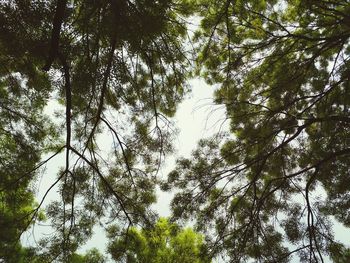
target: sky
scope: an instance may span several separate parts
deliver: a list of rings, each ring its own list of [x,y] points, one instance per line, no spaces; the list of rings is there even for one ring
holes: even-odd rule
[[[214,88],[205,83],[203,80],[195,79],[190,82],[192,89],[191,93],[180,105],[174,118],[176,125],[179,129],[179,133],[174,143],[176,151],[173,156],[168,156],[161,170],[161,174],[162,178],[166,178],[167,174],[175,167],[175,161],[177,157],[190,157],[192,152],[196,147],[199,139],[209,137],[220,131],[227,130],[227,122],[225,122],[225,110],[223,106],[213,105],[213,96]],[[159,192],[158,202],[155,207],[160,215],[165,217],[170,215],[170,208],[169,206],[172,194]]]

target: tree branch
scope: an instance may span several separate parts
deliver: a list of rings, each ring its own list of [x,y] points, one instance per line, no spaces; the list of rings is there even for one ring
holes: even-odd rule
[[[73,152],[88,164],[97,174],[102,181],[106,186],[112,195],[114,195],[118,202],[120,206],[128,220],[130,225],[132,225],[132,221],[127,211],[125,206],[122,201],[120,196],[119,195],[113,188],[106,178],[105,178],[97,167],[83,155],[78,151],[75,149],[71,147],[72,152]]]
[[[51,37],[51,41],[48,58],[47,58],[45,66],[42,68],[44,71],[48,71],[56,57],[59,55],[59,43],[61,27],[63,22],[64,16],[64,12],[67,4],[67,0],[57,0],[56,12],[55,13],[53,23],[53,27]]]

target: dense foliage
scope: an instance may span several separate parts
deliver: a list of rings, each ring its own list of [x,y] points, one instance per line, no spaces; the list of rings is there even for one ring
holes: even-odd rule
[[[114,238],[118,236],[118,226],[113,226],[109,228],[109,235],[112,241],[110,242],[108,250],[116,262],[130,262],[141,263],[145,262],[154,263],[173,263],[177,262],[190,263],[202,263],[211,262],[205,253],[205,249],[202,235],[195,233],[191,228],[182,229],[177,225],[169,222],[167,219],[161,218],[154,226],[140,230],[136,228],[132,228],[119,238]]]
[[[140,259],[155,256],[154,262],[180,260],[182,251],[190,250],[195,258],[181,259],[185,262],[207,262],[200,252],[201,236],[189,230],[181,230],[164,220],[156,222],[157,214],[149,208],[156,200],[155,190],[159,179],[157,175],[165,155],[172,152],[175,129],[170,119],[187,92],[189,77],[197,75],[216,86],[215,103],[225,105],[230,129],[228,133],[201,140],[191,159],[179,159],[175,169],[162,184],[163,189],[178,191],[172,203],[174,219],[194,219],[198,230],[206,232],[211,257],[222,254],[227,262],[288,262],[297,255],[302,262],[324,262],[328,258],[336,262],[349,262],[349,244],[341,244],[333,238],[331,217],[335,218],[346,227],[350,226],[349,162],[350,46],[350,3],[346,0],[250,0],[246,1],[188,0],[117,0],[85,1],[6,0],[0,2],[0,258],[8,262],[104,262],[104,258],[94,249],[81,256],[76,250],[91,237],[96,223],[111,222],[120,230],[116,238],[111,226],[109,252],[117,262],[129,257]],[[43,204],[47,195],[57,189],[61,198],[46,207],[45,214],[56,233],[41,240],[36,248],[23,248],[19,241],[22,234],[34,223],[44,219]],[[53,176],[43,199],[35,201],[35,182],[41,173],[47,176],[43,167],[64,154],[65,165]],[[187,26],[191,20],[201,22],[190,42]],[[58,102],[61,106],[53,117],[43,113]],[[103,139],[112,142],[109,149],[103,146]],[[161,240],[147,240],[157,232]],[[156,258],[158,252],[174,259]],[[161,248],[155,251],[151,242],[158,242]],[[137,223],[143,230],[134,228]],[[195,54],[196,66],[192,64]]]
[[[41,241],[39,249],[48,260],[67,261],[78,247],[91,237],[93,227],[101,217],[109,217],[120,224],[151,223],[156,216],[147,207],[156,200],[154,191],[157,180],[155,176],[164,155],[172,150],[170,139],[172,135],[172,125],[168,117],[174,115],[177,105],[182,99],[187,90],[185,82],[188,62],[186,51],[182,44],[186,36],[185,18],[191,11],[191,6],[185,1],[125,1],[121,0],[101,1],[38,1],[0,1],[1,113],[1,150],[2,228],[6,227],[15,217],[19,222],[6,232],[2,232],[4,245],[18,241],[20,235],[37,216],[43,200],[39,200],[40,205],[35,208],[29,182],[39,171],[36,167],[44,151],[59,154],[64,150],[66,162],[55,178],[51,175],[52,183],[47,192],[59,188],[61,199],[49,204],[46,214],[57,233]],[[44,123],[43,108],[57,100],[66,110],[57,112],[55,131]],[[97,137],[103,132],[113,144],[109,149],[101,149]],[[65,136],[53,138],[47,136],[57,133]],[[42,163],[49,162],[52,156]]]
[[[343,249],[333,238],[329,216],[333,216],[347,227],[350,222],[349,206],[350,202],[348,177],[350,164],[349,101],[350,75],[349,14],[350,6],[348,1],[305,1],[301,0],[281,1],[218,1],[204,0],[199,3],[199,15],[203,17],[196,38],[199,42],[198,71],[211,83],[219,86],[215,94],[215,102],[226,105],[231,134],[226,138],[202,140],[192,159],[179,160],[176,170],[169,175],[169,183],[182,189],[173,202],[175,217],[195,217],[201,230],[216,231],[212,241],[213,249],[226,251],[232,262],[243,262],[248,259],[261,262],[287,262],[297,253],[301,262],[323,262],[326,255],[333,257],[342,253]],[[318,198],[324,189],[325,194]]]
[[[0,258],[8,262],[21,262],[22,248],[18,242],[21,234],[31,223],[34,215],[39,215],[39,219],[43,217],[39,209],[35,210],[35,203],[34,196],[29,186],[35,177],[36,172],[40,167],[41,154],[45,151],[50,150],[50,140],[56,139],[54,128],[42,113],[44,107],[52,89],[47,75],[37,69],[25,53],[23,46],[31,43],[25,43],[26,39],[14,36],[15,33],[19,35],[23,32],[9,32],[4,29],[9,22],[4,17],[6,9],[2,4],[1,9],[0,23],[1,24],[0,37],[0,154]]]

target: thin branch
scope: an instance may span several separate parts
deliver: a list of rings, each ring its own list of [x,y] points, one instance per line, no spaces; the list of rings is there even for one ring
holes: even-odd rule
[[[41,162],[31,170],[18,178],[15,181],[8,185],[4,188],[0,189],[0,192],[5,191],[8,187],[18,183],[20,181],[24,178],[37,170],[42,166],[45,164],[61,152],[66,146],[62,146],[60,149],[55,152],[55,153],[45,160]]]
[[[103,110],[105,95],[107,91],[107,86],[110,73],[112,66],[115,48],[116,48],[116,36],[114,36],[112,40],[111,47],[108,60],[107,67],[105,72],[100,96],[100,99],[97,111],[95,118],[95,122],[91,131],[88,137],[87,144],[86,146],[87,148],[89,143],[90,143],[101,118],[101,115]],[[86,149],[85,147],[83,154]]]
[[[108,121],[103,118],[101,118],[101,121],[105,123],[114,135],[116,138],[120,147],[121,147],[122,153],[127,170],[130,178],[133,184],[135,185],[132,174],[131,173],[132,170],[130,165],[125,151],[124,148],[122,141],[120,139],[118,134]]]
[[[128,220],[130,224],[131,225],[132,225],[132,221],[123,203],[121,198],[117,192],[116,192],[108,181],[102,174],[98,168],[89,160],[77,150],[71,147],[72,152],[73,152],[83,160],[96,172],[99,177],[109,190],[115,197]]]

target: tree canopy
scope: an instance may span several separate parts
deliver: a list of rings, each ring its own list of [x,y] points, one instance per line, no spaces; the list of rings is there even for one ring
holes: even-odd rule
[[[301,262],[324,262],[328,257],[335,262],[346,262],[349,258],[349,244],[342,244],[335,240],[332,228],[332,217],[346,227],[350,226],[350,199],[348,178],[350,162],[349,105],[350,3],[346,0],[249,0],[245,1],[183,0],[116,0],[86,1],[6,0],[0,3],[0,228],[0,261],[19,262],[26,257],[41,262],[103,262],[103,257],[94,249],[81,256],[76,250],[92,237],[94,226],[104,220],[118,226],[120,237],[110,235],[109,252],[116,261],[125,260],[118,257],[145,258],[159,253],[176,261],[182,256],[181,250],[194,252],[194,258],[184,255],[183,262],[209,262],[200,257],[201,236],[191,230],[181,230],[163,219],[156,223],[157,215],[150,205],[156,202],[156,185],[176,193],[172,202],[173,220],[193,220],[197,230],[206,234],[208,259],[222,254],[229,262],[288,262],[297,255]],[[188,81],[193,76],[202,77],[215,87],[215,103],[225,106],[229,131],[201,140],[190,158],[180,158],[166,180],[160,180],[158,173],[166,155],[173,151],[176,128],[171,120],[179,104],[190,90]],[[22,248],[19,237],[31,226],[46,217],[56,233],[43,239],[33,248]],[[54,175],[50,175],[52,181],[42,200],[35,200],[35,184],[47,165],[60,155],[65,155],[65,165]],[[61,197],[44,208],[45,197],[56,188]],[[47,116],[44,110],[58,102],[61,106],[53,116]],[[189,28],[192,21],[201,21],[193,35]],[[100,140],[107,137],[111,144],[109,149],[103,148]],[[157,231],[161,232],[155,241],[147,241]],[[128,249],[131,253],[116,254],[119,248]],[[161,249],[153,250],[151,242],[158,242]],[[143,246],[143,250],[135,251],[136,246]],[[155,256],[154,263],[164,258]]]
[[[242,262],[249,259],[261,262],[288,262],[295,252],[299,255],[300,261],[315,262],[324,262],[324,256],[339,252],[338,245],[333,237],[329,216],[333,216],[343,224],[349,227],[349,185],[348,180],[349,164],[349,71],[349,1],[205,1],[200,1],[199,15],[203,18],[195,39],[199,40],[198,71],[210,83],[218,85],[215,95],[215,102],[226,105],[227,119],[230,123],[230,134],[225,138],[221,137],[201,141],[192,158],[179,160],[176,169],[169,176],[169,183],[182,189],[173,202],[175,217],[195,217],[201,229],[216,232],[212,241],[213,248],[226,251],[233,262]],[[322,198],[316,198],[321,189],[326,191]]]
[[[155,175],[163,158],[172,148],[170,140],[172,125],[168,117],[173,115],[177,105],[187,91],[186,81],[188,60],[182,42],[186,35],[185,18],[192,8],[186,1],[84,1],[2,1],[0,5],[1,87],[1,147],[7,148],[8,156],[4,156],[1,169],[5,174],[2,178],[6,197],[11,191],[8,185],[12,185],[15,189],[23,189],[20,198],[30,201],[25,195],[30,177],[39,172],[35,165],[39,163],[42,152],[65,152],[66,162],[48,190],[59,187],[61,198],[47,208],[46,214],[57,231],[55,235],[42,242],[43,250],[54,259],[64,261],[92,235],[92,228],[100,217],[116,218],[121,224],[150,223],[154,217],[147,207],[155,201],[154,187],[157,181]],[[43,107],[53,100],[58,101],[66,110],[57,113],[58,123],[52,132],[44,123]],[[97,140],[103,129],[108,130],[113,146],[109,149],[100,149]],[[41,204],[25,218],[26,222],[35,220]],[[21,218],[21,210],[14,207],[7,208],[9,201],[4,200],[5,210],[17,211],[15,217]],[[18,199],[15,204],[27,211],[30,204],[23,203]],[[106,150],[112,153],[112,157],[103,156],[101,152]],[[24,222],[17,228],[20,232],[26,230]],[[55,138],[49,138],[53,133],[65,135]],[[41,162],[47,163],[51,158]]]

